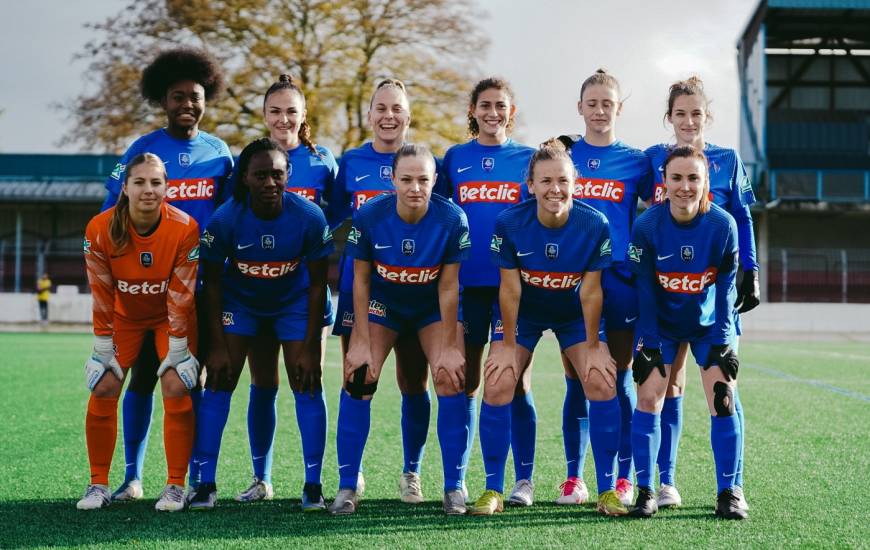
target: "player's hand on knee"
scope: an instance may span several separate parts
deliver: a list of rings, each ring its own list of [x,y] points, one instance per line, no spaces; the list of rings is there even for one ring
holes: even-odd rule
[[[87,388],[92,391],[108,370],[111,371],[122,383],[124,379],[124,372],[116,358],[114,344],[111,336],[96,336],[93,349],[91,356],[86,362],[84,368]]]
[[[739,361],[736,353],[727,343],[711,346],[704,369],[706,370],[712,366],[717,365],[721,370],[726,381],[736,380],[739,368]]]
[[[497,385],[500,379],[506,374],[512,379],[510,382],[515,385],[519,378],[519,369],[516,357],[516,348],[504,345],[486,359],[484,366],[484,375],[487,384]]]
[[[583,359],[581,369],[581,377],[583,382],[589,382],[592,372],[596,370],[610,388],[615,387],[617,367],[616,362],[611,355],[606,343],[598,341],[596,344],[584,343],[583,346],[585,353],[582,354]]]
[[[199,363],[194,355],[189,352],[187,337],[179,337],[169,336],[169,343],[167,356],[161,363],[156,376],[161,377],[170,368],[174,369],[184,385],[189,390],[193,389],[197,385],[199,378]]]
[[[635,354],[633,363],[632,372],[634,381],[640,386],[645,382],[653,370],[657,369],[663,378],[667,378],[665,367],[660,349],[647,347],[644,346]]]
[[[292,375],[294,379],[291,383],[297,391],[313,393],[321,387],[322,368],[320,348],[315,349],[304,349],[292,370]]]
[[[344,376],[345,380],[350,380],[356,370],[362,366],[367,365],[371,366],[373,362],[369,346],[365,343],[356,343],[352,342],[350,347],[345,357],[344,364]],[[377,379],[377,375],[373,378]]]
[[[449,380],[449,385],[454,391],[459,392],[463,391],[465,386],[465,370],[466,364],[465,359],[461,352],[455,347],[444,348],[435,363],[433,368],[434,374],[433,378],[436,384],[445,377]]]
[[[227,378],[230,371],[230,361],[228,352],[225,346],[214,345],[210,349],[206,360],[205,367],[207,375],[206,385],[215,391]]]

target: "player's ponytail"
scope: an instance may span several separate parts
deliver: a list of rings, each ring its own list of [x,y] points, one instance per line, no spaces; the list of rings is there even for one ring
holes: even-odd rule
[[[108,228],[110,241],[113,247],[115,254],[121,253],[130,241],[129,227],[130,223],[130,204],[128,196],[124,191],[129,180],[133,168],[141,164],[150,163],[160,167],[162,169],[164,182],[168,179],[163,162],[157,155],[150,153],[141,153],[132,159],[126,166],[124,186],[116,204],[110,220]]]
[[[707,121],[711,122],[713,118],[709,106],[711,102],[705,93],[703,83],[700,77],[694,75],[685,80],[678,81],[672,84],[669,89],[667,110],[664,116],[664,121],[672,114],[675,101],[678,97],[685,95],[698,95],[702,100]]]
[[[581,101],[585,92],[589,86],[598,85],[604,86],[614,90],[620,102],[623,101],[621,94],[621,89],[618,80],[604,68],[598,68],[596,72],[584,80],[581,86],[580,97]]]
[[[576,170],[574,167],[571,155],[563,142],[557,138],[552,138],[542,143],[539,147],[533,154],[529,162],[527,181],[529,183],[533,182],[534,174],[534,168],[539,161],[550,160],[566,160],[572,167],[573,178],[576,179]]]
[[[298,94],[301,99],[304,109],[307,103],[305,96],[302,90],[296,83],[291,75],[287,74],[281,74],[276,82],[271,85],[264,95],[264,112],[266,103],[270,95],[281,90],[290,90]],[[298,135],[300,142],[314,154],[322,158],[322,157],[311,138],[311,128],[306,118],[302,123],[298,131]]]
[[[261,138],[251,142],[241,151],[234,177],[233,198],[240,202],[245,202],[249,194],[249,190],[245,180],[250,161],[254,154],[265,151],[277,151],[286,156],[286,152],[281,144],[270,138]]]
[[[671,150],[662,167],[664,180],[667,181],[667,169],[669,164],[673,159],[680,158],[692,158],[700,160],[704,168],[704,180],[699,205],[699,213],[707,213],[710,209],[711,202],[710,199],[710,187],[708,159],[702,151],[692,146],[678,146]]]
[[[504,91],[509,97],[511,104],[514,104],[514,93],[508,81],[503,78],[492,76],[479,81],[474,87],[471,93],[470,98],[469,109],[467,114],[468,126],[468,134],[470,138],[477,138],[480,130],[479,126],[473,113],[480,95],[486,90],[493,89]],[[510,134],[514,127],[514,116],[510,116],[506,129],[507,134]]]

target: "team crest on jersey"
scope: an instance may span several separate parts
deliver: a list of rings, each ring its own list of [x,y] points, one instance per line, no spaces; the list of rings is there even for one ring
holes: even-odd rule
[[[412,239],[403,239],[401,247],[402,253],[405,255],[413,255],[415,251],[415,241]]]
[[[681,257],[683,261],[687,262],[691,262],[694,258],[694,253],[693,246],[687,245],[683,245],[685,246],[681,246]]]
[[[233,312],[229,312],[225,311],[223,312],[222,313],[222,322],[223,326],[234,326]]]
[[[178,156],[178,162],[181,168],[188,168],[191,164],[191,157],[189,153],[181,152]]]
[[[640,263],[643,250],[630,243],[628,249],[627,253],[629,260],[633,261],[637,263]]]
[[[200,238],[200,243],[210,248],[214,240],[214,236],[207,231],[206,229],[203,233]]]
[[[380,178],[383,180],[390,180],[392,177],[392,166],[386,165],[381,165],[379,171]]]
[[[188,262],[197,261],[199,258],[199,251],[200,249],[198,245],[196,246],[190,250],[187,256],[187,260]]]
[[[491,172],[494,168],[495,164],[495,159],[491,157],[482,157],[482,169],[487,172]]]
[[[347,241],[348,241],[354,244],[358,244],[359,239],[361,236],[361,232],[354,226],[352,225],[347,237]]]
[[[604,257],[605,256],[610,256],[612,253],[612,247],[610,238],[608,238],[600,245],[600,256]]]
[[[85,238],[84,237],[83,244],[83,250],[84,254],[90,254],[91,241],[89,239]]]
[[[151,252],[140,252],[140,263],[142,266],[147,268],[153,266],[153,256]]]
[[[545,246],[545,254],[547,258],[554,260],[558,258],[559,248],[558,244],[554,243],[547,243]]]
[[[591,158],[587,160],[587,166],[590,170],[594,171],[598,169],[599,168],[601,163],[600,159],[595,159]]]
[[[471,246],[470,236],[468,231],[465,231],[460,238],[459,243],[459,249],[462,250]]]
[[[275,236],[266,234],[261,236],[261,248],[266,249],[275,249]]]
[[[490,249],[495,252],[500,252],[500,247],[503,241],[504,240],[500,237],[494,234],[492,237],[490,245]]]
[[[111,172],[110,177],[116,180],[120,180],[121,176],[127,166],[123,165],[125,164],[117,163]]]

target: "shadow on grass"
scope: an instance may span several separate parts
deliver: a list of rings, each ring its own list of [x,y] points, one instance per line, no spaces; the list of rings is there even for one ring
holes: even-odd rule
[[[476,529],[484,524],[489,528],[544,528],[577,523],[599,524],[610,521],[633,521],[626,518],[606,518],[596,513],[594,506],[568,507],[545,503],[526,508],[510,508],[494,517],[444,516],[439,502],[430,501],[413,507],[393,500],[363,500],[356,515],[336,518],[326,513],[301,513],[298,500],[278,499],[267,503],[242,504],[222,499],[215,510],[202,512],[158,513],[153,508],[154,500],[113,505],[101,511],[78,511],[74,500],[52,501],[7,501],[0,506],[1,547],[22,547],[119,543],[145,543],[163,540],[204,543],[210,540],[230,541],[264,537],[294,538],[307,537],[361,536],[408,533],[413,537],[420,536],[421,529],[459,532]],[[664,511],[650,521],[715,519],[708,507],[686,507]]]

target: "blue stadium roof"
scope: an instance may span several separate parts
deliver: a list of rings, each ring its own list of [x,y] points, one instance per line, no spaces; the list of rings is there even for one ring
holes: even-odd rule
[[[88,203],[101,202],[105,194],[104,181],[118,160],[118,155],[64,154],[0,154],[0,202],[7,203],[40,202],[84,202]]]

